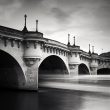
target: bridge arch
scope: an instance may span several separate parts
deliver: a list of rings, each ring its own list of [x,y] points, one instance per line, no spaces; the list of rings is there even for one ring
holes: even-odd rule
[[[97,70],[97,75],[110,75],[110,68],[101,68]]]
[[[13,56],[6,52],[2,50],[0,50],[0,88],[4,87],[9,88],[22,88],[25,84],[26,83],[24,73],[19,63],[18,62]]]
[[[82,63],[80,65],[79,63],[78,70],[78,74],[81,75],[89,75],[90,74],[89,69],[86,65],[87,64]]]
[[[39,68],[39,75],[42,74],[46,74],[57,75],[55,74],[59,75],[58,74],[60,75],[65,74],[69,74],[68,69],[65,63],[62,59],[63,58],[58,57],[60,56],[53,55],[51,55],[47,57],[40,63]]]

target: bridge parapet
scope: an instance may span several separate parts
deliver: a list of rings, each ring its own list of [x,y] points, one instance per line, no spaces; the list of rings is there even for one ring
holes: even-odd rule
[[[99,56],[99,62],[98,69],[105,68],[110,68],[110,58],[104,57]]]
[[[63,51],[68,53],[69,51],[67,45],[64,44],[57,41],[45,38],[44,37],[45,40],[44,47],[48,47],[52,49],[54,51],[55,50],[59,50],[61,54]]]
[[[99,60],[102,61],[106,61],[110,62],[110,58],[104,57],[99,56]]]
[[[61,55],[67,56],[69,51],[66,45],[57,41],[52,40],[45,38],[37,36],[30,36],[32,35],[31,33],[30,35],[28,31],[25,35],[24,42],[25,46],[24,44],[25,49],[24,56],[26,59],[27,57],[40,58],[42,57],[43,53],[48,52],[46,53],[51,53],[56,54],[54,53]],[[39,34],[41,34],[40,32]],[[29,34],[29,36],[27,35]],[[35,35],[37,35],[36,33]]]
[[[14,29],[9,28],[2,26],[0,26],[0,40],[4,42],[3,43],[5,47],[9,45],[7,44],[11,44],[11,45],[13,48],[15,44],[17,44],[19,49],[23,40],[23,33],[21,31]]]
[[[43,33],[39,32],[29,31],[30,32],[26,32],[24,36],[27,38],[37,38],[35,37],[39,38],[43,38]]]
[[[22,31],[21,31],[14,29],[2,26],[0,26],[0,35],[4,37],[13,38],[19,39],[23,38],[23,34]]]
[[[82,52],[80,54],[80,60],[84,60],[84,59],[90,62],[91,61],[91,57],[90,54],[82,50]]]
[[[98,68],[96,69],[106,68],[110,68],[110,64],[102,64],[98,65]]]

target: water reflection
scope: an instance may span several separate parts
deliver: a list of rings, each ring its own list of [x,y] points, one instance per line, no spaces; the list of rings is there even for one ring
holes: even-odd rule
[[[67,91],[63,90],[47,89],[42,89],[38,92],[16,91],[7,90],[9,91],[3,90],[1,90],[0,93],[0,110],[2,107],[2,110],[37,110],[109,110],[110,106],[110,95],[107,95],[95,93],[82,92],[76,91]]]
[[[19,91],[15,91],[7,90],[9,91],[3,90],[1,91],[0,92],[0,108],[2,108],[2,110],[38,110],[38,95],[37,93],[29,92],[23,91],[25,92]]]
[[[51,90],[51,91],[46,92],[48,93],[40,93],[39,96],[39,110],[80,110],[81,104],[82,104],[82,100],[80,96],[81,96],[81,94],[77,92],[77,93],[72,92],[74,93],[60,91],[56,91]]]

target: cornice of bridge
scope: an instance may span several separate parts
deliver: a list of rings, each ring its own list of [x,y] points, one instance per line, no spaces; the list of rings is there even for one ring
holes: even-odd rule
[[[76,53],[80,54],[82,51],[80,48],[80,46],[74,45],[69,45],[68,48],[70,52],[70,54],[75,53]]]
[[[61,49],[69,52],[71,50],[69,50],[67,45],[57,41],[45,38],[44,38],[46,42],[45,43],[46,48],[47,47],[60,48]]]
[[[22,41],[23,41],[23,37],[22,32],[15,29],[8,28],[3,26],[0,26],[0,40],[2,40],[5,47],[8,46],[9,41],[10,42],[12,47],[14,47],[15,42],[16,42],[18,47],[19,49]]]
[[[0,39],[4,39],[13,40],[18,40],[23,41],[23,38],[22,37],[18,37],[13,35],[8,35],[0,33]]]
[[[104,62],[108,61],[106,62],[110,62],[110,58],[105,57],[101,57],[96,53],[94,53],[90,54],[82,50],[81,54],[80,52],[80,57],[83,57],[88,58],[92,60],[93,59]]]
[[[102,61],[109,61],[110,63],[110,58],[104,57],[99,56],[99,60]]]
[[[66,51],[70,52],[69,51],[71,50],[69,50],[67,45],[57,41],[51,39],[45,38],[42,36],[36,37],[37,34],[35,34],[33,33],[37,33],[35,32],[31,33],[33,34],[27,33],[25,34],[24,41],[27,42],[25,41],[30,42],[38,42],[42,44],[43,44],[43,46],[50,48],[56,48]],[[42,34],[43,33],[38,33],[38,34]],[[34,34],[35,36],[32,36]],[[29,35],[28,36],[28,34],[29,34]]]
[[[38,32],[34,31],[29,31],[23,34],[24,36],[23,35],[24,38],[32,40],[38,38],[43,38],[43,33],[36,31]]]
[[[91,58],[94,59],[99,60],[99,55],[96,53],[91,53]]]
[[[22,31],[21,31],[14,29],[2,26],[0,26],[0,37],[14,38],[17,39],[23,39],[23,35]]]
[[[71,53],[69,54],[74,53],[79,53],[80,55],[80,56],[91,59],[95,59],[101,61],[109,61],[110,63],[110,58],[102,57],[97,54],[98,53],[93,53],[89,54],[89,53],[84,51],[79,48],[81,47],[76,45],[70,46],[69,44],[69,46],[60,42],[50,39],[46,38],[43,38],[43,33],[36,31],[29,31],[25,33],[22,33],[24,32],[16,29],[14,29],[2,26],[0,26],[0,39],[9,40],[25,41],[39,42],[39,43],[41,42],[45,47],[52,48],[56,48],[66,51]]]
[[[91,58],[94,59],[99,60],[97,61],[107,62],[105,61],[110,62],[110,58],[104,57],[102,57],[96,53],[92,53],[94,54],[91,54]]]
[[[80,57],[85,57],[91,59],[91,55],[89,53],[82,50],[81,49]]]

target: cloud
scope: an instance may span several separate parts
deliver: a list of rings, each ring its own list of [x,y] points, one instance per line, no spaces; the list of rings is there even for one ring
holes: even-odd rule
[[[65,0],[46,0],[42,2],[43,4],[43,6],[45,10],[44,13],[45,11],[47,15],[48,13],[48,17],[53,16],[55,18],[54,21],[55,19],[54,23],[55,21],[58,25],[56,26],[60,26],[57,28],[63,28],[61,29],[67,28],[73,25],[74,26],[80,26],[83,25],[84,27],[84,23],[85,23],[89,22],[89,19],[87,18],[90,18],[90,23],[91,21],[91,16],[93,19],[93,15],[90,13],[92,13],[91,10],[86,9],[89,8],[85,5],[84,6],[85,2],[84,4],[81,0],[67,0],[69,1]],[[82,23],[79,25],[80,21]],[[86,1],[88,0],[83,0]],[[86,6],[86,8],[84,7]],[[85,20],[86,19],[88,20]],[[83,21],[84,19],[84,22]]]
[[[21,7],[22,4],[21,3],[19,0],[8,0],[10,1],[6,0],[1,0],[0,3],[0,20],[8,20],[13,17],[13,15],[16,11],[17,10]]]
[[[12,4],[12,3],[16,1],[14,0],[0,0],[0,5],[4,6]]]
[[[48,11],[48,17],[52,16],[56,19],[54,22],[59,25],[57,25],[57,29],[55,30],[50,30],[51,36],[50,38],[58,39],[59,41],[59,38],[61,42],[65,42],[67,37],[64,33],[71,33],[80,37],[81,39],[79,40],[84,42],[83,43],[83,45],[82,44],[82,42],[78,43],[83,47],[86,48],[86,46],[83,46],[87,40],[89,45],[90,42],[91,43],[95,46],[97,46],[97,53],[103,46],[107,45],[108,48],[109,46],[109,42],[108,44],[110,33],[109,28],[110,30],[110,12],[109,14],[110,6],[110,1],[108,0],[55,0],[55,1],[50,3],[49,0],[45,6],[47,7]],[[54,26],[53,24],[52,26]],[[53,3],[55,4],[52,4]]]
[[[21,0],[22,3],[24,8],[34,8],[39,5],[42,1],[45,1],[43,0]]]
[[[52,8],[51,10],[53,14],[55,17],[55,19],[56,17],[59,24],[60,22],[60,25],[64,25],[64,26],[68,24],[69,23],[70,13],[68,13],[64,11],[59,8]]]
[[[50,7],[51,16],[53,16],[55,17],[57,22],[55,23],[58,23],[59,27],[58,28],[63,30],[67,28],[67,29],[70,28],[79,28],[79,30],[85,28],[87,28],[91,30],[91,31],[95,31],[93,30],[100,32],[98,31],[102,31],[106,33],[109,33],[110,24],[109,20],[110,22],[110,12],[109,14],[110,6],[110,1],[108,0],[82,0],[84,1],[80,0],[59,0],[55,3],[58,5],[52,5],[51,9]]]

